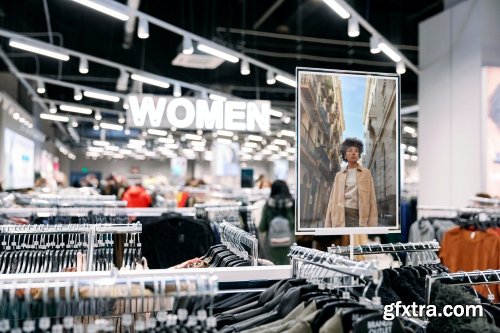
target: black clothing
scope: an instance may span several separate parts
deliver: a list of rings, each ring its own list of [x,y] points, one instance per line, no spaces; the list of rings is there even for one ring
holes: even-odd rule
[[[203,256],[215,242],[214,234],[208,221],[200,220],[179,215],[170,214],[161,218],[156,221],[143,226],[142,235],[141,235],[143,255],[148,261],[148,266],[152,269],[168,268],[193,258]]]

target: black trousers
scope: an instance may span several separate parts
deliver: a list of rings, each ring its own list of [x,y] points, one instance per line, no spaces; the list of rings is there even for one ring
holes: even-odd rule
[[[359,227],[359,209],[357,209],[349,208],[345,207],[345,227]]]

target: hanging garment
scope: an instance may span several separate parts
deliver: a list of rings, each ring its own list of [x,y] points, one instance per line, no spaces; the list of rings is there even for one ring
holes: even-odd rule
[[[148,260],[149,267],[153,269],[168,268],[190,259],[203,256],[214,243],[215,239],[214,234],[210,226],[209,222],[175,214],[168,214],[154,222],[143,226],[142,236],[141,234],[143,256]]]
[[[459,227],[455,227],[447,232],[443,238],[441,250],[439,254],[443,264],[448,267],[451,272],[481,270],[496,269],[500,269],[500,237],[493,233],[481,230],[468,230]],[[488,294],[487,286],[476,286],[476,290],[484,296]],[[500,294],[496,286],[491,288],[494,294],[496,302],[500,302]]]

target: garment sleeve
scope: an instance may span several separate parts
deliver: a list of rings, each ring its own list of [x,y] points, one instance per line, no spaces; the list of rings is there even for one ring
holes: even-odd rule
[[[263,209],[263,211],[261,221],[259,225],[259,231],[262,232],[267,232],[269,227],[270,217],[270,210],[267,204],[268,203],[266,203]]]
[[[335,204],[338,200],[338,193],[337,186],[338,188],[338,183],[337,178],[338,180],[338,173],[335,177],[334,183],[331,191],[327,209],[324,226],[325,228],[329,228],[333,227],[332,214],[333,216],[333,209],[335,209]]]
[[[378,216],[377,201],[375,193],[374,182],[370,172],[370,182],[371,186],[370,193],[370,211],[367,226],[370,227],[376,227],[378,223]]]

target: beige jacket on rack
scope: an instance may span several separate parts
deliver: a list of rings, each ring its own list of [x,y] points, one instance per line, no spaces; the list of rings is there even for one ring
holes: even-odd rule
[[[357,182],[359,206],[359,227],[376,227],[378,222],[378,212],[373,179],[370,170],[359,165],[357,166]],[[347,175],[347,168],[344,168],[336,174],[333,187],[331,192],[325,220],[324,228],[334,228],[345,227],[345,205],[344,192]]]

